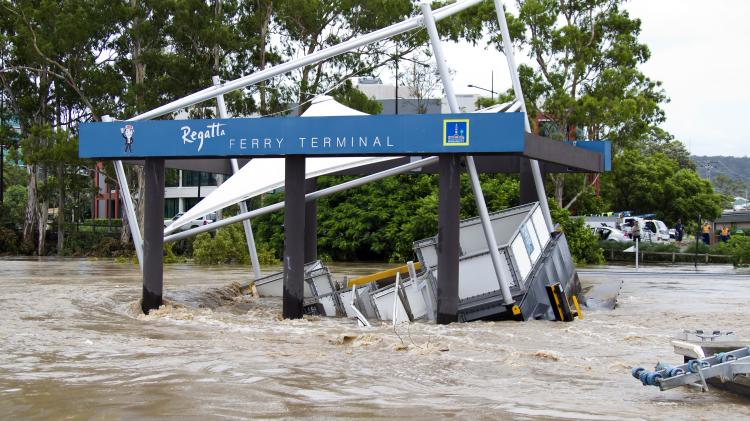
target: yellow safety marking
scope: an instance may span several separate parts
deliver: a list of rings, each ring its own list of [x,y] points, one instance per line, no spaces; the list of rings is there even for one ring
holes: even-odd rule
[[[552,290],[553,294],[552,294],[555,300],[555,304],[558,310],[558,314],[560,315],[561,321],[565,321],[564,319],[565,315],[562,311],[560,299],[557,291],[554,287],[554,285],[547,286]]]
[[[579,319],[582,320],[583,320],[583,315],[576,296],[574,294],[572,297],[577,313]]]
[[[404,265],[398,267],[379,272],[373,274],[367,275],[361,277],[350,279],[347,284],[349,288],[355,285],[361,285],[380,280],[385,279],[396,276],[397,273],[408,273],[408,265]],[[420,262],[415,262],[414,265],[415,271],[418,271],[422,266]]]
[[[514,305],[512,308],[512,311],[513,315],[517,315],[521,314],[521,311],[518,305]]]

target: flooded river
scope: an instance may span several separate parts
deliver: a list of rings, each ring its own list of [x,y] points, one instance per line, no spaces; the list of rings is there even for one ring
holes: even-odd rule
[[[709,272],[697,277],[689,267],[633,270],[605,268],[581,272],[583,286],[611,280],[625,280],[617,310],[588,312],[574,323],[534,322],[481,322],[440,326],[417,323],[394,330],[386,325],[366,330],[345,319],[279,320],[281,300],[240,297],[228,284],[250,280],[249,269],[240,267],[205,268],[188,265],[168,265],[165,271],[166,298],[173,304],[146,318],[137,312],[141,282],[135,265],[89,260],[32,260],[0,259],[0,419],[101,420],[135,419],[360,418],[561,419],[594,420],[675,419],[750,419],[750,402],[721,391],[703,393],[686,388],[663,392],[654,387],[644,387],[629,375],[631,365],[651,367],[659,360],[677,363],[682,359],[673,353],[668,339],[683,329],[734,329],[741,337],[750,338],[750,276],[738,275],[729,267],[703,268]],[[372,266],[332,266],[335,275],[371,272]]]

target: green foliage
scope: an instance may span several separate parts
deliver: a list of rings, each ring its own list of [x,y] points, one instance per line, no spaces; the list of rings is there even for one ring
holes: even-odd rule
[[[114,227],[122,225],[122,220],[119,218],[113,218],[109,219],[84,219],[82,223],[86,225],[109,226],[114,226]]]
[[[399,175],[318,200],[318,237],[319,253],[337,261],[386,261],[402,262],[413,258],[413,241],[433,236],[437,234],[437,212],[438,202],[437,177],[433,175]],[[501,210],[518,204],[518,180],[511,176],[482,174],[480,179],[489,210]],[[280,252],[283,248],[283,214],[279,212],[261,217],[253,221],[256,237],[265,239],[273,250]],[[461,174],[461,218],[476,217],[476,205],[468,176]],[[327,176],[318,178],[318,189],[325,188],[345,181],[352,178]],[[282,193],[266,194],[261,203],[254,203],[253,207],[266,206],[284,199]]]
[[[685,168],[680,168],[678,162],[660,153],[645,155],[634,149],[627,149],[613,157],[613,172],[602,175],[602,193],[613,209],[630,210],[637,214],[655,212],[658,218],[670,225],[674,224],[680,218],[684,221],[696,220],[699,214],[705,219],[714,219],[720,215],[724,200],[722,196],[715,194],[709,182],[700,178],[695,171]]]
[[[6,227],[0,226],[0,254],[17,254],[19,250],[19,244],[18,237],[15,231]]]
[[[197,235],[193,245],[193,258],[195,263],[207,265],[211,265],[227,263],[240,263],[245,264],[249,261],[249,257],[243,253],[243,249],[236,244],[231,235],[234,230],[233,226],[219,229],[213,238],[209,233],[204,233]]]
[[[270,248],[266,243],[260,243],[256,245],[256,249],[258,256],[258,260],[260,265],[275,265],[280,263],[280,260],[276,258],[276,254],[274,250]],[[329,261],[331,259],[325,260],[324,256],[319,256],[322,260]]]
[[[331,1],[309,0],[286,0],[282,2],[275,2],[273,6],[275,29],[282,32],[283,43],[278,49],[280,54],[286,57],[295,57],[328,47],[400,21],[412,15],[415,8],[410,0],[335,0]],[[378,43],[362,47],[356,54],[346,54],[332,58],[319,65],[306,66],[291,75],[299,88],[298,103],[303,104],[327,86],[332,86],[345,75],[363,74],[382,66],[384,62],[392,58],[394,48],[384,49],[382,44]],[[395,42],[399,47],[399,54],[405,54],[422,45],[425,39],[423,34],[417,37],[405,36],[395,37],[391,42]]]
[[[553,221],[561,226],[562,230],[566,237],[573,258],[577,264],[600,264],[604,262],[604,258],[602,249],[599,245],[597,236],[586,226],[582,218],[571,218],[568,211],[557,206],[555,200],[550,200],[550,210]]]
[[[717,192],[728,196],[733,199],[735,197],[745,197],[748,192],[748,185],[746,181],[735,177],[731,178],[720,173],[713,177],[712,184]]]
[[[67,256],[88,257],[129,257],[133,255],[134,251],[131,245],[122,242],[118,239],[102,233],[76,231],[72,231],[65,236],[62,254]]]
[[[641,242],[639,245],[639,251],[664,252],[680,252],[680,248],[675,245],[671,243],[657,243]]]
[[[694,238],[692,238],[687,246],[683,251],[685,253],[695,253],[702,254],[711,253],[712,250],[710,246],[706,244],[699,240],[697,243],[694,240]]]
[[[228,263],[247,264],[250,260],[243,227],[240,223],[220,228],[213,237],[207,233],[203,233],[196,236],[193,246],[193,261],[199,264],[211,265]],[[259,241],[256,245],[258,252],[260,264],[268,265],[278,263],[274,256],[274,252],[268,248],[266,244]]]
[[[11,149],[9,152],[6,145],[6,155],[4,163],[4,175],[3,173],[6,190],[11,186],[19,185],[20,186],[26,186],[28,183],[29,175],[23,167],[14,163],[15,158],[21,160],[21,153],[16,149]]]
[[[683,143],[673,139],[671,135],[660,129],[654,128],[655,135],[657,136],[650,141],[643,144],[643,155],[648,156],[656,153],[660,153],[677,162],[679,168],[695,171],[697,167],[695,163],[691,158],[689,152]]]
[[[13,226],[20,227],[23,223],[25,217],[24,213],[27,200],[27,190],[24,186],[18,185],[11,185],[4,191],[4,200],[2,208],[2,216],[0,216],[0,222],[3,223],[12,224]]]
[[[351,80],[347,80],[345,83],[334,90],[330,94],[335,100],[349,107],[362,112],[373,115],[382,113],[382,104],[374,99],[371,99],[361,91],[353,86]]]
[[[614,140],[616,147],[623,147],[643,139],[654,125],[664,120],[664,114],[658,105],[666,99],[658,83],[650,80],[638,70],[638,65],[648,60],[650,53],[646,45],[639,42],[640,21],[630,17],[619,1],[599,0],[580,2],[560,2],[552,0],[526,0],[520,3],[518,20],[527,28],[523,42],[528,46],[536,67],[521,66],[520,74],[530,113],[534,115],[541,112],[552,121],[560,138],[565,138],[571,127],[586,128],[578,134],[578,138]]]
[[[731,255],[735,266],[746,265],[750,264],[750,237],[744,236],[732,236],[729,241],[725,243],[721,242],[715,246],[717,254]]]
[[[386,260],[399,261],[408,260],[413,255],[412,244],[414,240],[434,235],[437,229],[437,213],[436,178],[432,176],[418,175],[414,176],[402,175],[389,178],[320,200],[318,209],[319,215],[319,244],[321,249],[326,252],[335,260]],[[332,178],[326,181],[333,182],[337,181]]]
[[[174,244],[172,243],[164,243],[163,247],[164,251],[163,263],[167,264],[178,263],[182,263],[188,260],[185,257],[176,255],[173,250]]]

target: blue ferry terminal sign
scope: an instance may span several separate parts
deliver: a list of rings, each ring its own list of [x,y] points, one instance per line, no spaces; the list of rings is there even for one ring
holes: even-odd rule
[[[80,158],[99,158],[128,159],[154,157],[173,158],[280,156],[290,155],[335,156],[378,155],[423,155],[448,153],[477,154],[520,153],[524,151],[524,117],[522,113],[494,113],[490,114],[396,115],[370,116],[247,118],[196,120],[160,120],[83,123],[80,129],[79,154]]]

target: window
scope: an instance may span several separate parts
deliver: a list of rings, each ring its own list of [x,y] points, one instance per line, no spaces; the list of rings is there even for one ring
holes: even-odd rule
[[[197,204],[200,200],[201,199],[197,198],[191,197],[193,198],[183,198],[184,202],[184,208],[186,211],[190,209]]]
[[[166,198],[165,201],[164,214],[164,218],[167,219],[171,218],[179,212],[179,198]]]
[[[215,176],[213,174],[205,172],[190,171],[182,170],[182,184],[184,187],[193,186],[198,186],[199,180],[201,186],[213,186],[217,185]]]
[[[170,168],[165,170],[165,187],[179,187],[179,170]]]

